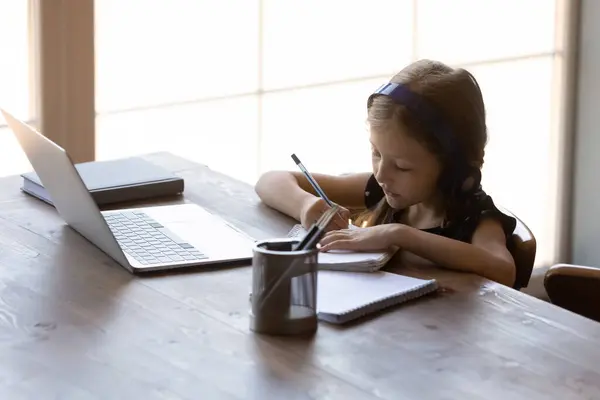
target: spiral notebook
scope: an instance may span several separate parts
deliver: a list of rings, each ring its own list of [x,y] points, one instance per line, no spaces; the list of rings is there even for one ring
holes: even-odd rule
[[[320,270],[348,271],[365,272],[370,272],[378,270],[385,266],[387,262],[391,259],[396,251],[366,252],[359,252],[343,250],[332,250],[327,252],[321,252],[318,257]],[[302,237],[308,233],[302,225],[296,224],[289,232],[287,236],[291,238]]]
[[[318,316],[320,320],[336,324],[342,324],[347,322],[423,296],[437,290],[438,284],[435,279],[421,279],[380,271],[369,273],[333,271],[319,271],[318,276],[317,307]]]

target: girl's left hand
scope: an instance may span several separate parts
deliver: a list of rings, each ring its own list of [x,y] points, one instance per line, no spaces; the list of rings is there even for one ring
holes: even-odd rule
[[[321,246],[320,251],[339,250],[370,251],[377,251],[386,250],[397,242],[397,236],[400,224],[385,224],[366,228],[348,229],[337,230],[326,233],[320,243]]]

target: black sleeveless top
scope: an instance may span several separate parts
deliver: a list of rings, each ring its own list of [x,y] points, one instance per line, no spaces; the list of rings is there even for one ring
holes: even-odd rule
[[[485,217],[490,217],[499,221],[503,228],[507,241],[512,234],[516,226],[516,219],[503,213],[496,207],[491,197],[481,189],[473,194],[474,200],[465,218],[461,221],[454,221],[446,227],[437,227],[421,230],[423,231],[470,243],[473,235],[480,221]],[[384,192],[372,174],[367,183],[364,194],[365,204],[368,209],[373,209],[384,196]]]

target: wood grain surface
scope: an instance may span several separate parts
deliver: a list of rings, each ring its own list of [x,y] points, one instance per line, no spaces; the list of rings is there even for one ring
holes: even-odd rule
[[[250,266],[191,270],[134,277],[66,225],[53,208],[20,192],[20,177],[0,179],[0,399],[444,399],[600,399],[600,324],[527,295],[475,276],[435,268],[404,265],[394,258],[387,269],[401,274],[438,279],[442,288],[438,293],[340,327],[321,323],[316,334],[310,337],[274,337],[254,334],[249,330],[248,297],[251,281]],[[257,239],[285,235],[295,222],[260,204],[251,186],[167,153],[145,156],[186,179],[185,198],[164,199],[159,203],[195,202],[219,214]]]

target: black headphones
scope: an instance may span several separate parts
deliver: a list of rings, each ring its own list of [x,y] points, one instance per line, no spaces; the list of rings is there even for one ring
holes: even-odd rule
[[[389,82],[383,85],[368,97],[367,108],[371,107],[374,98],[379,95],[389,96],[395,103],[406,107],[409,111],[436,139],[442,148],[445,155],[448,159],[456,158],[462,162],[450,162],[451,168],[445,168],[440,178],[443,191],[455,198],[462,197],[475,192],[480,188],[481,180],[481,173],[479,169],[468,165],[464,152],[442,114],[439,110],[421,96],[401,84]]]

